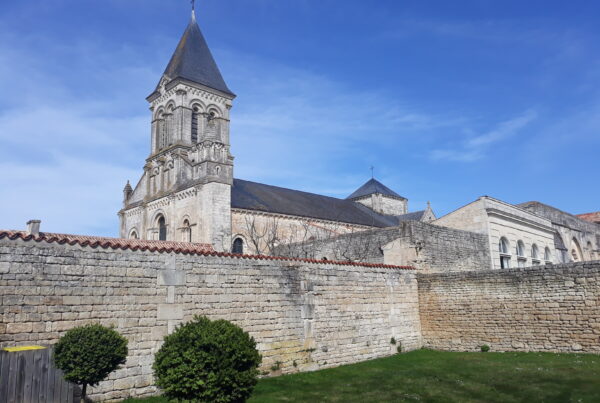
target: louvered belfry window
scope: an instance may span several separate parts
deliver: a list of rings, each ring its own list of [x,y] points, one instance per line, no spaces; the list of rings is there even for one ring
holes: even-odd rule
[[[198,130],[199,118],[200,114],[199,113],[199,109],[195,106],[192,113],[191,132],[191,140],[192,144],[194,144],[198,142]]]

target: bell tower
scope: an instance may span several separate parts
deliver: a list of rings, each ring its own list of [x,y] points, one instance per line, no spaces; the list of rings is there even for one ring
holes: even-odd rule
[[[196,20],[195,11],[192,7],[191,18],[169,62],[154,91],[147,97],[151,113],[151,130],[150,153],[146,161],[142,178],[134,190],[126,194],[121,215],[121,237],[129,237],[132,230],[143,239],[154,239],[211,243],[216,250],[228,250],[230,246],[231,218],[231,186],[233,182],[233,157],[230,152],[229,114],[235,94],[229,89],[224,80]],[[143,214],[132,214],[143,209]],[[129,219],[135,215],[141,218]]]
[[[193,9],[191,19],[173,55],[154,92],[147,98],[152,113],[151,150],[145,169],[149,171],[151,179],[149,192],[155,194],[171,190],[190,180],[231,184],[233,172],[233,158],[230,153],[229,126],[229,111],[235,96],[226,85],[197,23]]]

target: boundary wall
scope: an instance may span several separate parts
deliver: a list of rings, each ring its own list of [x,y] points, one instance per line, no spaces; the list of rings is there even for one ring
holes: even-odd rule
[[[282,256],[326,258],[330,260],[347,260],[398,265],[409,265],[417,268],[419,272],[438,272],[480,270],[489,268],[491,260],[487,235],[449,228],[433,224],[416,221],[405,221],[395,227],[354,232],[327,239],[301,243],[280,245],[275,252]]]
[[[280,361],[279,373],[312,370],[392,355],[397,347],[390,344],[391,336],[399,341],[405,351],[422,347],[416,272],[407,268],[368,264],[345,264],[288,259],[248,257],[166,251],[120,249],[116,246],[53,242],[40,238],[0,237],[0,347],[37,344],[52,345],[70,328],[92,322],[113,326],[129,340],[129,354],[126,364],[89,393],[96,400],[117,400],[132,396],[147,396],[155,393],[151,368],[154,355],[164,337],[180,323],[191,319],[196,314],[231,320],[253,335],[263,356],[263,372]]]
[[[431,274],[418,274],[421,325],[424,346],[431,349],[462,351],[479,351],[480,345],[488,344],[492,351],[532,351],[600,353],[600,261],[573,264],[540,266],[513,269]]]

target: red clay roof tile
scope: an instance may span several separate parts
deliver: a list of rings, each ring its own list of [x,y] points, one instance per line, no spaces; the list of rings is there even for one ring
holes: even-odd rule
[[[235,258],[241,259],[294,261],[308,263],[317,263],[335,265],[347,265],[363,267],[384,268],[415,270],[413,266],[402,266],[345,261],[318,260],[303,258],[293,258],[277,256],[251,255],[245,255],[222,252],[217,252],[208,244],[165,241],[141,240],[103,237],[50,233],[41,232],[38,236],[29,235],[22,231],[14,231],[0,230],[0,240],[5,239],[41,242],[76,245],[95,248],[100,247],[104,249],[119,249],[123,250],[176,253]]]

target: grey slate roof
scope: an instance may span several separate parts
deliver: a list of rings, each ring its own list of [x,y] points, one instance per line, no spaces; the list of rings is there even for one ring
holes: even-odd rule
[[[308,217],[319,219],[336,221],[368,226],[383,227],[394,226],[400,224],[397,217],[381,215],[376,213],[367,207],[352,201],[263,184],[238,179],[234,179],[231,198],[231,208],[254,210],[290,215]]]
[[[172,80],[180,78],[201,84],[213,89],[235,96],[227,86],[222,76],[196,21],[195,15],[192,11],[192,17],[164,73],[167,76]]]
[[[348,200],[360,198],[364,196],[370,195],[375,193],[379,193],[384,195],[393,197],[397,198],[406,199],[384,185],[380,182],[373,178],[372,178],[354,192],[349,196],[347,198]]]
[[[400,221],[420,221],[423,217],[426,211],[427,210],[420,210],[422,211],[418,211],[409,213],[402,215],[396,217]]]

